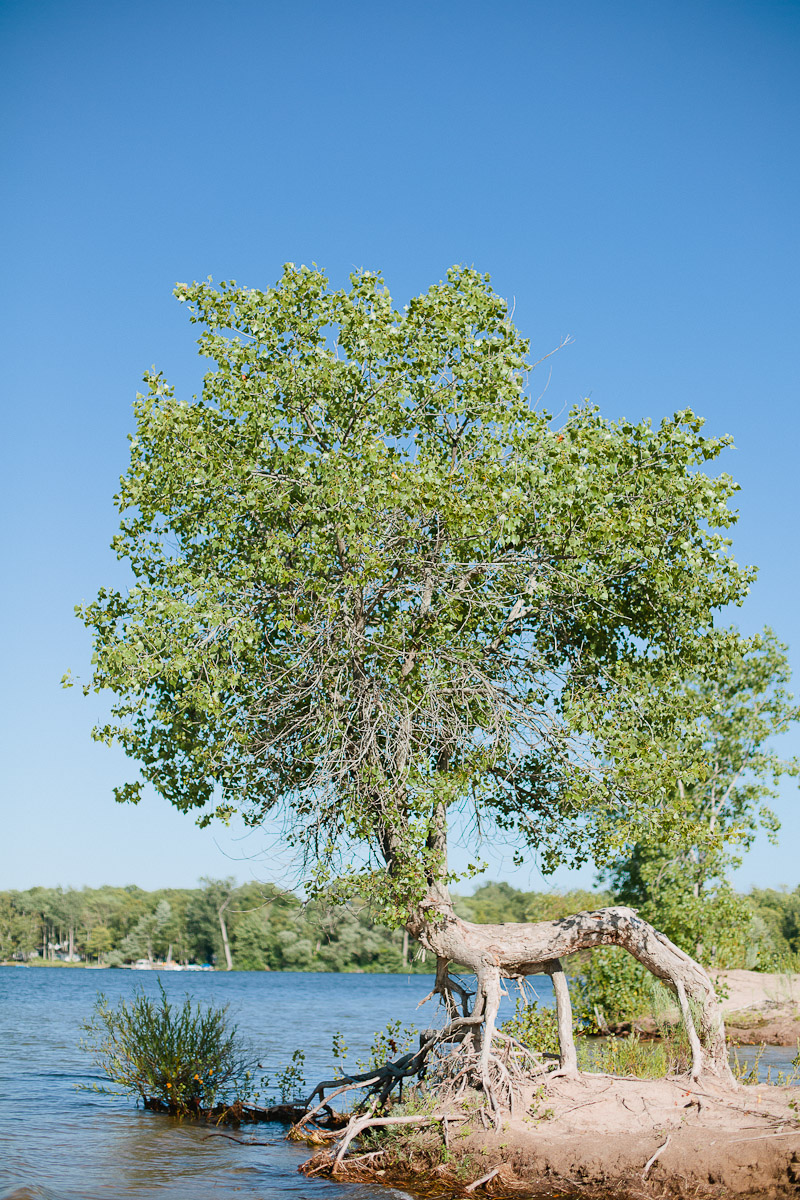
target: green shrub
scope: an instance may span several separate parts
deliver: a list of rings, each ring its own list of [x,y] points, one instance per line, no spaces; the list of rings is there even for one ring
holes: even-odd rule
[[[626,951],[616,947],[605,947],[591,952],[587,960],[580,964],[579,972],[572,981],[576,1014],[581,1022],[595,1031],[602,1032],[603,1021],[611,1023],[629,1021],[646,1014],[658,1014],[673,1003],[668,1000],[666,991],[651,974]]]
[[[306,1083],[304,1071],[305,1067],[305,1052],[300,1049],[295,1049],[290,1062],[276,1075],[276,1083],[279,1089],[280,1099],[283,1104],[293,1103],[300,1093],[306,1091]]]
[[[150,1106],[159,1101],[175,1113],[198,1113],[248,1097],[253,1063],[234,1028],[227,1025],[227,1008],[193,1006],[187,995],[181,1007],[171,1005],[159,980],[160,998],[150,998],[142,992],[112,1008],[106,996],[99,993],[91,1018],[83,1024],[85,1039],[82,1046],[92,1054],[95,1064],[123,1094],[134,1095]]]
[[[519,998],[516,1003],[514,1016],[501,1025],[500,1030],[538,1053],[558,1054],[560,1050],[559,1046],[556,1011],[548,1007],[540,1007],[537,1001],[526,1002]]]
[[[762,1068],[762,1059],[766,1048],[765,1044],[755,1047],[731,1047],[730,1063],[735,1079],[740,1083],[748,1085],[766,1084],[781,1087],[796,1087],[800,1081],[800,1042],[798,1042],[798,1054],[791,1062],[791,1068],[786,1070],[770,1065]],[[797,1112],[797,1100],[788,1102]]]
[[[577,1042],[579,1068],[584,1071],[605,1073],[620,1076],[631,1076],[642,1079],[662,1078],[669,1074],[683,1074],[691,1067],[691,1050],[685,1031],[681,1025],[674,1029],[664,1030],[658,1040],[642,1041],[638,1032],[626,1037],[607,1037],[595,1039],[582,1038]]]
[[[402,1021],[398,1019],[393,1021],[389,1021],[383,1030],[376,1031],[370,1048],[370,1057],[368,1061],[358,1060],[357,1065],[359,1071],[366,1071],[379,1068],[389,1061],[393,1060],[409,1051],[415,1043],[417,1031],[415,1026],[404,1027]]]

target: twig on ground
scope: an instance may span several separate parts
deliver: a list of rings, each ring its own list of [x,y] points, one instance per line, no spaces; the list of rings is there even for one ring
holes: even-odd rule
[[[501,1168],[500,1167],[496,1167],[479,1179],[466,1186],[465,1191],[472,1192],[481,1186],[487,1183],[499,1173]]]
[[[753,1137],[733,1139],[731,1144],[742,1142],[749,1142],[753,1141],[764,1140],[775,1137],[794,1135],[800,1137],[800,1127],[795,1129],[779,1132],[775,1132],[763,1135]]]
[[[568,1109],[564,1110],[563,1115],[565,1116],[583,1107],[603,1102],[602,1097],[591,1100],[585,1101]]]
[[[660,1155],[668,1146],[671,1140],[671,1135],[668,1135],[665,1142],[659,1147],[647,1162],[643,1172],[642,1179],[646,1180],[650,1170]]]
[[[732,1107],[737,1109],[743,1113],[764,1118],[769,1115],[766,1111],[745,1106],[744,1100],[738,1095],[734,1093],[732,1096],[723,1095],[715,1095],[692,1087],[687,1089],[687,1094],[701,1095],[726,1107]]]
[[[342,1165],[348,1167],[355,1163],[361,1162],[383,1156],[385,1154],[385,1150],[380,1150],[374,1151],[350,1157]]]

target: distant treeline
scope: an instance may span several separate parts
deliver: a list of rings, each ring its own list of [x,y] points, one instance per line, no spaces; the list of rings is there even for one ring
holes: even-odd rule
[[[70,889],[36,887],[23,891],[0,891],[0,959],[7,961],[97,963],[114,966],[140,961],[212,964],[221,969],[382,972],[430,971],[433,965],[422,950],[400,930],[390,931],[372,921],[368,908],[355,902],[327,909],[316,902],[305,904],[292,893],[270,884],[234,887],[231,881],[203,880],[199,888],[145,891],[135,886]],[[720,965],[770,970],[797,963],[800,952],[800,886],[792,892],[756,888],[745,897],[752,918],[741,930],[741,948],[735,959]],[[469,896],[454,899],[460,916],[480,924],[548,920],[615,902],[612,893],[599,891],[521,892],[504,883],[488,883]]]
[[[203,880],[199,888],[146,891],[136,886],[71,889],[37,887],[24,891],[0,891],[0,958],[6,960],[99,963],[115,967],[139,961],[205,964],[244,970],[351,971],[390,972],[425,968],[418,948],[400,931],[390,931],[373,923],[364,905],[353,904],[327,909],[313,903],[303,904],[294,894],[270,884],[233,887],[231,881]]]

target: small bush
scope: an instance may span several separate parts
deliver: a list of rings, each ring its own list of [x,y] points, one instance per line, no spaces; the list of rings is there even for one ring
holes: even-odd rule
[[[92,1054],[95,1063],[122,1093],[139,1097],[148,1106],[161,1103],[174,1113],[197,1113],[246,1099],[250,1089],[251,1070],[254,1066],[234,1028],[227,1025],[227,1008],[193,1006],[187,995],[181,1007],[171,1005],[159,981],[160,998],[151,998],[140,992],[131,1001],[121,1000],[115,1009],[103,994],[99,994],[90,1019],[82,1025],[86,1037],[82,1046]]]
[[[580,1070],[592,1072],[601,1072],[619,1076],[631,1076],[642,1079],[662,1078],[672,1074],[683,1074],[691,1067],[691,1051],[686,1033],[682,1027],[669,1031],[665,1031],[659,1040],[642,1041],[638,1033],[627,1037],[610,1037],[598,1039],[580,1039],[577,1045]]]
[[[576,1014],[581,1023],[596,1032],[603,1032],[603,1022],[613,1023],[632,1020],[643,1015],[658,1015],[675,1004],[664,987],[639,963],[625,950],[615,947],[605,947],[592,952],[586,961],[581,963],[579,972],[573,980]]]
[[[762,1060],[766,1046],[762,1044],[756,1047],[732,1047],[730,1053],[730,1064],[735,1079],[740,1083],[747,1085],[764,1084],[781,1087],[797,1087],[800,1077],[800,1043],[798,1043],[798,1054],[791,1062],[791,1068],[786,1071],[770,1064],[762,1068]],[[790,1106],[797,1111],[797,1100],[789,1102]],[[748,1056],[740,1058],[740,1051]],[[753,1057],[748,1061],[751,1053]]]
[[[279,1090],[281,1102],[285,1104],[291,1103],[302,1092],[306,1091],[306,1083],[304,1071],[305,1065],[305,1052],[300,1049],[295,1049],[290,1062],[276,1075],[276,1083]]]
[[[375,1032],[370,1050],[370,1057],[368,1062],[358,1059],[357,1064],[359,1071],[366,1071],[379,1068],[389,1061],[394,1059],[410,1050],[414,1042],[417,1031],[415,1026],[405,1027],[400,1019],[389,1021],[383,1030]]]
[[[540,1007],[537,1001],[526,1002],[518,998],[516,1003],[514,1016],[502,1024],[501,1030],[532,1050],[542,1054],[558,1054],[560,1051],[558,1035],[556,1010],[548,1007]]]

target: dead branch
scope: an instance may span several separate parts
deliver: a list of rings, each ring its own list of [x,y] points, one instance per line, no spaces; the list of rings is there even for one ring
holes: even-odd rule
[[[372,1077],[363,1082],[351,1081],[342,1086],[325,1098],[323,1094],[324,1087],[333,1086],[329,1081],[323,1081],[318,1084],[305,1103],[307,1107],[310,1103],[318,1093],[322,1098],[314,1108],[308,1110],[292,1128],[293,1131],[298,1130],[318,1112],[325,1108],[332,1112],[330,1108],[330,1101],[350,1090],[363,1088],[378,1082],[380,1076],[372,1072]]]
[[[496,1176],[498,1175],[501,1169],[500,1167],[496,1167],[486,1174],[465,1187],[465,1192],[473,1192],[479,1187],[487,1183]]]
[[[643,1181],[647,1179],[648,1173],[660,1155],[668,1146],[671,1140],[671,1135],[668,1135],[665,1142],[658,1148],[645,1165],[642,1177]]]

